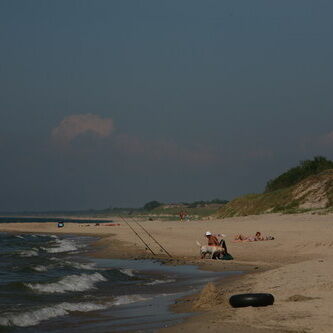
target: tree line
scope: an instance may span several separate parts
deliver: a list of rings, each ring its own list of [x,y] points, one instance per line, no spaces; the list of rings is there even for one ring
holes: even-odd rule
[[[203,207],[210,204],[224,204],[228,203],[228,200],[215,199],[208,201],[202,201],[204,200],[191,202],[190,203],[186,202],[181,202],[181,204],[188,207],[189,208]],[[156,208],[164,205],[164,203],[154,200],[146,203],[143,207],[144,210],[152,210]]]
[[[312,175],[318,174],[323,171],[329,169],[333,169],[333,161],[329,160],[322,156],[315,156],[312,160],[308,160],[300,161],[298,166],[292,168],[288,170],[284,173],[274,179],[268,181],[266,185],[265,192],[266,193],[292,186],[298,183],[304,179]]]

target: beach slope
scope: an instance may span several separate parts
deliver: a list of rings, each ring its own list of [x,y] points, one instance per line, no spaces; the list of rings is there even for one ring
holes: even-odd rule
[[[333,214],[321,215],[307,214],[289,215],[267,214],[257,216],[237,217],[219,220],[191,221],[186,222],[172,221],[139,221],[178,261],[184,262],[220,265],[225,269],[234,269],[235,265],[251,265],[250,273],[229,282],[216,284],[212,299],[203,295],[192,298],[187,307],[202,314],[182,324],[176,328],[168,328],[161,330],[173,332],[180,330],[184,332],[193,330],[191,326],[211,332],[221,331],[222,326],[235,328],[234,332],[245,332],[242,328],[247,328],[246,332],[251,332],[250,328],[258,331],[272,330],[278,332],[332,332],[333,318],[330,307],[333,302],[333,234]],[[1,223],[0,231],[22,232],[90,234],[104,236],[97,244],[103,254],[112,257],[152,256],[143,243],[125,223],[119,220],[120,226],[88,226],[66,223],[64,228],[59,229],[55,223]],[[195,240],[205,244],[204,232],[208,230],[213,233],[225,233],[229,252],[234,256],[235,261],[226,261],[198,260],[199,250]],[[269,307],[232,309],[227,302],[231,294],[258,292],[272,293],[276,299],[274,305]],[[274,240],[253,242],[233,242],[234,234],[254,235],[258,230],[264,235],[274,236]],[[149,244],[154,253],[163,256],[159,246],[140,230],[140,234],[145,242]],[[139,233],[140,229],[135,223],[129,222]],[[201,302],[197,301],[201,296]]]

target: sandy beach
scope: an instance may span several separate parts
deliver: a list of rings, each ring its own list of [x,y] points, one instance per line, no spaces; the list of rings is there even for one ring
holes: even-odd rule
[[[323,215],[307,214],[289,215],[267,214],[268,215],[240,217],[218,220],[186,221],[139,221],[172,255],[175,263],[193,263],[206,266],[207,269],[235,270],[240,267],[248,273],[239,278],[206,286],[200,295],[194,296],[180,306],[176,306],[175,310],[196,311],[201,313],[175,327],[163,329],[160,332],[182,332],[197,331],[220,332],[222,328],[228,332],[332,332],[333,316],[330,309],[333,299],[333,283],[331,277],[333,273],[333,243],[331,227],[333,215]],[[139,239],[122,220],[113,219],[117,226],[99,226],[84,224],[66,223],[64,228],[59,229],[56,223],[1,223],[0,231],[23,232],[88,234],[102,236],[101,240],[96,242],[97,250],[96,255],[123,258],[152,256]],[[200,260],[196,240],[205,245],[204,232],[208,230],[213,233],[225,233],[229,252],[234,256],[235,260],[231,261]],[[274,305],[267,307],[234,309],[229,306],[228,300],[231,295],[245,292],[259,292],[272,293],[276,299]],[[275,240],[252,242],[232,242],[235,234],[253,235],[258,230],[264,235],[274,236]],[[130,223],[155,253],[163,257],[158,246],[141,231],[135,223]]]

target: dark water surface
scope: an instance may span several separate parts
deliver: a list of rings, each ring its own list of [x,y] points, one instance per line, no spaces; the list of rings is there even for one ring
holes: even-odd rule
[[[8,217],[0,217],[0,223],[28,223],[35,222],[39,223],[44,222],[56,222],[56,223],[60,222],[81,223],[103,223],[112,222],[112,219],[86,219],[72,218],[50,217],[21,217],[12,216]]]
[[[169,305],[174,303],[177,298],[196,291],[205,283],[235,272],[217,273],[198,270],[195,266],[169,266],[156,261],[145,260],[94,259],[87,256],[89,245],[96,238],[84,236],[0,233],[0,332],[7,332],[95,332],[152,332],[157,328],[171,325],[184,318],[187,314],[176,314],[169,311]]]

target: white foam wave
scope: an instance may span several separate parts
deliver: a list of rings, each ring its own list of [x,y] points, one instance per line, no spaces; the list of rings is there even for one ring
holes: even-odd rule
[[[65,302],[52,306],[50,306],[27,312],[18,314],[4,314],[0,319],[0,325],[5,326],[17,326],[22,327],[33,326],[38,324],[42,321],[57,317],[66,315],[73,311],[87,312],[91,311],[95,311],[107,308],[108,305],[99,304],[91,303],[69,303]]]
[[[176,281],[173,279],[169,279],[167,280],[155,280],[151,282],[144,284],[147,285],[156,285],[158,284],[171,283]]]
[[[96,270],[96,264],[94,263],[83,263],[68,261],[63,262],[67,265],[71,266],[77,269],[92,270]]]
[[[128,276],[132,277],[136,274],[134,274],[134,270],[130,269],[120,269],[119,271],[124,274]]]
[[[45,266],[41,265],[36,265],[38,266],[33,266],[32,269],[38,272],[44,272],[48,270],[49,269]]]
[[[24,239],[24,237],[20,235],[16,235],[15,237],[17,238]]]
[[[30,250],[24,250],[20,252],[20,256],[23,257],[30,257],[37,256],[38,254],[38,250],[35,248],[34,248]]]
[[[147,297],[140,295],[122,295],[124,296],[119,296],[110,304],[118,306],[119,305],[124,305],[133,303],[143,301],[150,299],[151,299],[151,297]]]
[[[48,248],[43,247],[42,249],[49,253],[58,253],[74,251],[78,249],[77,245],[72,241],[70,240],[64,239],[60,239],[56,238],[55,241],[57,244],[57,246]]]
[[[82,312],[96,311],[105,309],[109,307],[114,306],[124,305],[147,300],[152,299],[141,295],[125,295],[116,297],[114,301],[103,304],[91,303],[87,302],[75,303],[71,303],[65,302],[51,306],[46,307],[18,314],[11,313],[3,314],[0,320],[0,326],[12,326],[25,327],[38,325],[42,321],[62,316],[67,315],[71,312],[77,311]]]
[[[25,285],[34,290],[45,293],[62,293],[79,291],[83,291],[95,288],[95,283],[102,281],[106,281],[106,278],[99,273],[89,274],[74,275],[70,275],[65,277],[57,282],[45,284],[35,283],[37,284],[27,283]]]

